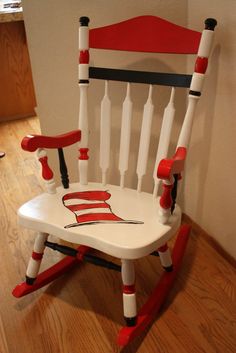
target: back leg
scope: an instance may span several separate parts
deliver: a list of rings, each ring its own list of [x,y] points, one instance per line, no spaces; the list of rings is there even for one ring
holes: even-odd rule
[[[163,246],[159,247],[157,251],[158,251],[160,259],[162,266],[165,271],[169,272],[173,271],[173,266],[171,254],[167,244],[166,242]]]

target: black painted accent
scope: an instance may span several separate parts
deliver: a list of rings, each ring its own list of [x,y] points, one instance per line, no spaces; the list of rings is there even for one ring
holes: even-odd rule
[[[134,317],[130,318],[124,317],[126,322],[126,326],[131,327],[135,326],[137,322],[137,317]]]
[[[82,80],[79,80],[79,84],[89,84],[89,80],[84,79],[80,79]]]
[[[67,168],[64,156],[64,153],[62,148],[59,148],[58,151],[59,159],[60,171],[61,175],[61,179],[63,186],[65,189],[69,188],[69,181]]]
[[[85,261],[95,265],[109,269],[119,271],[117,272],[121,272],[121,266],[109,261],[103,259],[93,255],[89,254],[85,254],[83,258],[84,258]]]
[[[192,75],[184,74],[166,73],[152,72],[138,71],[117,69],[94,67],[89,67],[89,77],[91,78],[109,80],[117,81],[138,83],[153,84],[159,85],[181,87],[185,87],[189,88],[191,83]]]
[[[163,266],[163,269],[167,272],[172,272],[173,270],[173,265],[171,265],[167,267]]]
[[[212,18],[207,18],[204,23],[205,23],[205,29],[209,30],[214,31],[215,27],[216,27],[217,23],[216,19]]]
[[[85,16],[81,16],[83,17],[80,17],[79,21],[81,26],[88,26],[88,24],[90,21],[91,20],[87,17]]]
[[[150,254],[150,255],[154,256],[159,257],[159,252],[157,251],[155,251]]]
[[[53,250],[58,251],[64,254],[65,255],[69,256],[76,257],[78,252],[77,250],[71,247],[70,247],[47,241],[45,241],[45,246],[51,248]]]
[[[36,279],[37,278],[33,278],[26,276],[26,284],[31,285],[33,285]]]
[[[172,189],[171,192],[172,203],[171,208],[171,214],[173,214],[175,207],[177,195],[177,188],[179,176],[179,174],[174,174],[174,184]]]
[[[114,270],[121,272],[121,266],[118,265],[114,263],[98,257],[90,254],[84,254],[83,256],[83,260],[92,264],[109,269]],[[67,246],[47,241],[45,241],[45,246],[57,251],[58,251],[68,256],[77,257],[79,251],[75,249]]]
[[[197,91],[190,90],[189,93],[189,95],[191,95],[200,97],[201,96],[201,92]]]

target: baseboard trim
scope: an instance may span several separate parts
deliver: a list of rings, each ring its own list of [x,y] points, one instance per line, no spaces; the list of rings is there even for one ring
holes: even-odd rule
[[[195,222],[187,215],[184,212],[182,216],[182,221],[186,223],[191,225],[194,230],[195,231],[202,236],[203,236],[206,241],[225,259],[235,268],[236,268],[236,259],[233,258],[217,241],[210,235],[204,230]]]

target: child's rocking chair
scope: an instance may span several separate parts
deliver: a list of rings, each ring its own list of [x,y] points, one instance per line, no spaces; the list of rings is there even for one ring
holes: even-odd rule
[[[53,137],[30,135],[25,137],[22,142],[22,149],[29,151],[36,151],[42,167],[42,175],[45,181],[47,191],[26,203],[19,209],[18,216],[20,224],[36,231],[37,235],[32,253],[26,273],[26,281],[16,287],[13,291],[14,296],[21,297],[47,284],[82,261],[88,261],[97,265],[120,271],[123,283],[123,306],[126,325],[118,334],[118,344],[125,345],[138,335],[155,317],[159,309],[170,290],[179,268],[184,253],[190,230],[189,226],[181,225],[181,211],[176,202],[177,183],[183,171],[192,128],[194,112],[201,93],[216,24],[215,19],[207,19],[202,33],[184,28],[154,16],[142,16],[108,26],[88,30],[89,18],[80,17],[79,42],[79,77],[80,99],[79,125],[77,130]],[[197,54],[196,63],[193,75],[170,73],[149,72],[95,67],[89,66],[89,48],[142,52],[178,54]],[[100,158],[101,178],[102,182],[88,182],[87,172],[89,159],[89,135],[87,105],[87,92],[90,83],[89,79],[105,79],[105,90],[101,104]],[[118,81],[127,82],[127,92],[123,103],[120,139],[120,150],[118,166],[120,174],[120,186],[112,185],[107,183],[107,172],[110,165],[111,127],[111,104],[108,81]],[[165,110],[159,140],[155,163],[153,167],[154,191],[150,194],[142,191],[142,179],[146,172],[153,114],[152,85],[163,85],[172,87],[170,91],[170,100]],[[144,107],[137,160],[137,186],[136,190],[125,187],[125,174],[128,168],[131,134],[132,105],[130,88],[132,83],[149,85],[149,93]],[[157,254],[165,271],[144,306],[138,312],[136,304],[134,260],[151,254]],[[174,112],[174,92],[179,87],[189,88],[187,111],[183,123],[174,156],[169,159],[167,155]],[[79,182],[70,185],[62,148],[79,142]],[[46,153],[47,148],[58,148],[63,187],[56,188],[53,178],[53,173],[48,164]],[[60,251],[67,256],[56,265],[39,274],[40,265],[45,247]],[[121,266],[90,253],[92,248],[121,259]],[[63,245],[50,242],[48,238],[51,233],[65,241],[80,244],[77,250]],[[172,255],[166,242],[178,232]],[[162,180],[163,189],[161,197],[157,198],[158,185]]]

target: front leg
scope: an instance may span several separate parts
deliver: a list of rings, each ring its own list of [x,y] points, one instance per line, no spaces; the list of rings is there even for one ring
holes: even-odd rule
[[[123,285],[123,303],[124,317],[126,321],[126,325],[129,326],[136,326],[137,316],[136,294],[135,289],[135,274],[134,265],[132,260],[128,260],[122,259],[121,262],[122,264],[121,269],[121,273]]]
[[[45,242],[48,238],[48,234],[47,233],[39,232],[35,240],[35,241],[32,254],[30,259],[28,265],[26,273],[26,283],[30,285],[32,285],[36,279],[39,272],[40,267],[45,247]]]

